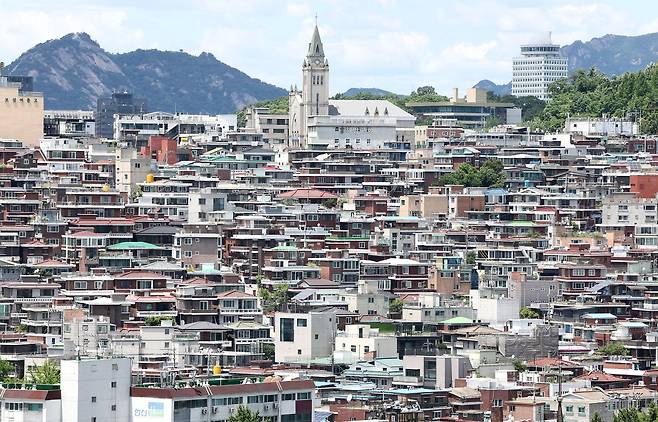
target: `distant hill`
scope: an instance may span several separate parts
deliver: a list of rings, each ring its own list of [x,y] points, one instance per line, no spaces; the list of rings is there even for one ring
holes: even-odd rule
[[[350,88],[341,95],[344,97],[349,97],[354,96],[358,94],[370,94],[378,96],[382,96],[397,95],[389,91],[377,88]]]
[[[597,38],[593,38],[588,42],[577,41],[561,48],[561,53],[568,58],[569,68],[571,72],[577,69],[588,69],[595,66],[601,72],[610,76],[619,75],[630,71],[634,72],[644,69],[648,65],[658,60],[658,33],[652,33],[638,36],[607,35]]]
[[[508,83],[503,85],[499,85],[487,79],[484,79],[477,83],[473,88],[478,88],[485,89],[491,92],[496,95],[501,96],[510,95],[512,86],[511,81]]]
[[[201,53],[198,57],[182,52],[151,50],[140,50],[119,54],[108,53],[86,33],[72,33],[60,38],[39,44],[25,52],[5,69],[5,74],[30,75],[34,77],[35,90],[45,92],[47,109],[94,109],[98,96],[105,96],[117,91],[128,91],[147,98],[149,110],[168,111],[176,110],[193,113],[231,113],[252,102],[280,97],[288,94],[285,90],[250,77],[244,73],[221,62],[209,53]]]

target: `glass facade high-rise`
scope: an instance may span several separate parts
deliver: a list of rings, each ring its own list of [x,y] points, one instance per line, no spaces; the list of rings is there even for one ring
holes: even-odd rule
[[[533,96],[543,100],[549,100],[548,88],[550,84],[560,79],[568,76],[568,67],[567,58],[560,56],[560,46],[552,43],[550,31],[546,37],[542,40],[521,46],[521,56],[514,58],[513,63],[512,96]]]

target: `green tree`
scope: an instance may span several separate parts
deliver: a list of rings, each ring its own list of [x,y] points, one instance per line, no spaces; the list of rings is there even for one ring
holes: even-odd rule
[[[288,284],[281,284],[274,287],[272,291],[265,288],[259,288],[259,294],[261,301],[262,307],[264,312],[268,313],[270,312],[281,311],[288,300]]]
[[[601,417],[598,413],[594,413],[592,417],[591,418],[590,422],[603,422],[603,421]]]
[[[468,251],[466,255],[465,262],[468,265],[475,265],[476,261],[476,252],[474,251]]]
[[[522,117],[523,121],[530,121],[540,114],[544,109],[546,105],[546,102],[533,96],[526,96],[518,97],[511,95],[499,96],[488,91],[487,95],[488,101],[502,103],[510,103],[522,110]]]
[[[398,313],[402,312],[403,306],[404,306],[404,302],[398,298],[395,298],[389,302],[389,312],[392,313],[398,314]]]
[[[15,365],[10,362],[4,359],[0,359],[0,380],[4,381],[5,382],[10,381],[12,377],[9,375],[14,375],[15,373]]]
[[[441,176],[436,183],[441,186],[450,185],[462,185],[466,187],[503,187],[506,180],[503,163],[496,159],[489,159],[481,166],[478,169],[470,164],[461,164],[455,172]]]
[[[241,109],[237,114],[237,119],[238,127],[245,127],[246,123],[246,115],[249,108],[267,108],[271,114],[287,114],[289,109],[289,100],[288,96],[283,96],[275,99],[259,101]]]
[[[649,422],[644,413],[639,411],[637,408],[631,407],[632,408],[627,408],[619,410],[613,418],[613,422]]]
[[[275,348],[274,344],[270,343],[264,343],[262,349],[264,355],[264,359],[267,360],[273,361],[275,357]]]
[[[520,373],[526,371],[527,369],[527,364],[525,364],[522,360],[518,359],[514,359],[513,361],[513,365],[515,370]]]
[[[607,356],[624,356],[629,354],[628,350],[622,343],[616,342],[612,342],[598,348],[597,353]]]
[[[257,411],[255,413],[246,407],[242,405],[238,407],[237,411],[232,414],[227,420],[229,422],[262,422],[263,419]]]
[[[60,368],[54,361],[50,360],[46,360],[43,365],[33,368],[29,370],[29,379],[31,383],[36,384],[60,384]]]
[[[331,198],[323,200],[321,204],[326,208],[335,208],[338,204],[338,199],[336,198]]]
[[[541,318],[541,315],[536,311],[527,307],[522,307],[520,310],[519,314],[520,318],[525,319],[536,319]]]
[[[488,130],[495,127],[500,125],[503,123],[501,119],[497,116],[491,116],[486,119],[484,129]]]
[[[160,326],[162,321],[168,321],[173,320],[173,318],[169,316],[150,316],[146,318],[144,322],[146,326]]]

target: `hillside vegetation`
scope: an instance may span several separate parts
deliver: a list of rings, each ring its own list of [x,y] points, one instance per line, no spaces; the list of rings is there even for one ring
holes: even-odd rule
[[[651,134],[658,133],[658,65],[650,65],[644,70],[615,77],[610,77],[594,69],[587,71],[577,70],[571,77],[553,83],[549,88],[551,99],[540,113],[533,118],[530,123],[534,129],[552,132],[562,129],[567,116],[581,116],[598,117],[604,114],[616,117],[634,116],[640,120],[640,129],[642,133]]]

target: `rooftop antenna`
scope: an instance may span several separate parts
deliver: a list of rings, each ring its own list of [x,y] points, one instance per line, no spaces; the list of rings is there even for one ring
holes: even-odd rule
[[[316,11],[315,16],[315,24],[317,27],[318,21],[318,15]]]

